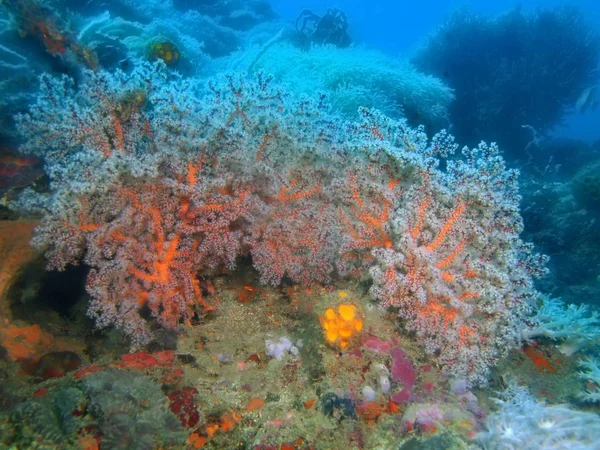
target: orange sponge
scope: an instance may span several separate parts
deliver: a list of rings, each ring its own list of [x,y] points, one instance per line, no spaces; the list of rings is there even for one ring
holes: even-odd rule
[[[339,346],[342,350],[347,347],[352,336],[361,331],[363,327],[363,321],[357,315],[357,309],[355,305],[349,304],[340,304],[337,308],[337,313],[333,308],[328,308],[320,319],[322,325],[325,332],[325,336],[328,343]]]

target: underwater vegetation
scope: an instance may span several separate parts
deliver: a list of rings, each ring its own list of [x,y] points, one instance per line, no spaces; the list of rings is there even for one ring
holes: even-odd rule
[[[161,445],[167,446],[177,444],[182,444],[186,438],[184,429],[178,418],[168,407],[167,398],[158,385],[146,376],[131,372],[108,370],[91,374],[85,377],[82,382],[82,389],[89,398],[88,408],[93,416],[98,418],[98,430],[103,436],[103,443],[107,448],[138,449],[152,448]]]
[[[576,8],[566,6],[527,14],[519,9],[494,17],[479,16],[465,9],[455,13],[432,35],[422,49],[412,60],[418,69],[444,80],[455,92],[456,98],[449,111],[453,125],[452,130],[459,141],[472,145],[484,139],[498,143],[511,158],[523,159],[525,147],[537,137],[549,132],[575,104],[583,91],[595,83],[600,56],[600,38],[597,31]]]
[[[523,214],[525,225],[525,235],[527,239],[533,241],[539,250],[550,256],[548,265],[551,275],[540,282],[543,290],[570,303],[587,302],[598,305],[597,301],[600,285],[597,275],[600,265],[597,237],[600,230],[600,210],[597,200],[597,176],[599,143],[591,144],[575,140],[553,140],[543,142],[535,159],[541,162],[543,153],[547,155],[545,164],[524,169],[527,174],[521,178]]]
[[[164,446],[182,445],[188,437],[178,417],[170,410],[167,396],[162,391],[159,385],[143,374],[130,371],[108,369],[103,371],[89,374],[79,380],[63,380],[51,390],[43,388],[35,392],[32,398],[21,403],[14,408],[11,415],[11,421],[17,425],[17,431],[20,435],[20,443],[31,448],[40,448],[44,446],[63,445],[73,448],[93,448],[94,443],[101,439],[103,448],[116,449],[146,449]]]
[[[69,440],[77,431],[80,427],[80,422],[73,412],[82,406],[84,397],[81,391],[73,387],[66,386],[49,394],[36,397],[20,404],[14,409],[11,419],[21,427],[20,433],[33,441],[38,434],[46,437],[47,441],[56,445]]]

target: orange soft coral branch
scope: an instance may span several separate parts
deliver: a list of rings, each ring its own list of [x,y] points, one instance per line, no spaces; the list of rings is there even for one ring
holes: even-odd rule
[[[105,158],[109,158],[112,154],[110,143],[107,137],[101,134],[94,129],[87,126],[82,126],[82,137],[79,139],[82,143],[84,140],[84,136],[90,137],[95,146],[100,149]]]
[[[429,198],[426,198],[419,207],[417,215],[417,221],[414,227],[408,231],[413,240],[415,240],[419,237],[424,220],[424,216],[426,211],[430,204]]]
[[[111,112],[112,119],[116,137],[117,139],[117,148],[122,152],[126,151],[125,150],[124,143],[124,136],[121,121],[117,115],[113,112]]]
[[[365,234],[373,237],[369,239],[361,236],[356,227],[346,216],[341,209],[337,209],[341,219],[348,232],[355,242],[354,243],[357,248],[373,248],[380,247],[391,248],[393,244],[391,239],[386,231],[384,227],[388,220],[391,203],[386,201],[383,212],[377,217],[364,212],[358,212],[353,208],[355,212],[354,217],[369,230]]]
[[[352,199],[356,205],[357,205],[362,208],[364,205],[361,198],[355,182],[355,176],[351,175],[349,179],[351,192],[352,192]]]
[[[370,225],[371,230],[375,231],[378,238],[376,238],[367,243],[368,246],[391,248],[393,243],[384,228],[389,219],[389,214],[391,207],[391,202],[384,198],[384,207],[379,217],[374,216],[366,213],[362,213],[358,215],[358,219],[364,224],[368,226]]]
[[[158,208],[154,206],[146,207],[146,213],[150,215],[152,219],[153,230],[156,236],[156,240],[154,246],[157,252],[162,252],[164,247],[165,239],[164,232],[162,224],[163,220],[161,213]]]
[[[180,238],[178,234],[170,241],[168,241],[166,250],[160,246],[158,239],[154,244],[158,256],[153,265],[153,269],[149,273],[138,269],[134,267],[130,268],[131,273],[139,279],[148,282],[154,282],[162,284],[169,284],[171,280],[170,271],[171,265],[178,254],[177,249],[179,245]]]
[[[196,174],[200,169],[202,165],[203,162],[201,158],[201,160],[195,164],[189,163],[188,164],[188,182],[189,186],[193,186],[195,185],[197,180],[196,178]]]
[[[270,139],[275,138],[277,135],[277,127],[276,125],[271,133],[266,133],[263,135],[263,139],[256,154],[256,161],[262,161],[264,152],[268,145]]]
[[[152,231],[152,240],[151,245],[154,256],[154,261],[151,268],[146,262],[141,264],[146,266],[145,271],[134,267],[130,267],[130,272],[137,278],[143,281],[164,284],[170,283],[171,278],[169,273],[170,267],[177,257],[181,237],[178,232],[169,241],[165,238],[163,226],[163,218],[158,207],[151,205],[143,205],[134,191],[124,189],[120,192],[127,197],[130,202],[132,207],[151,217]],[[138,249],[145,248],[134,238],[130,237],[118,232],[114,232],[113,237],[118,240],[133,242]]]
[[[457,246],[448,256],[441,261],[439,261],[436,265],[436,267],[440,269],[445,267],[451,263],[462,251],[463,250],[466,243],[465,239],[464,241],[463,239]]]
[[[245,111],[244,111],[243,107],[240,106],[240,102],[238,100],[235,105],[235,111],[232,112],[229,117],[225,125],[227,127],[228,127],[234,122],[237,117],[240,117],[244,126],[250,126],[250,121],[247,116]]]
[[[463,301],[473,299],[478,297],[480,293],[476,292],[465,292],[458,297],[459,300]]]
[[[430,299],[423,307],[419,308],[419,314],[425,317],[429,317],[438,328],[441,324],[442,329],[448,329],[455,321],[458,315],[458,311],[452,308],[447,307],[440,301],[435,301],[438,299]]]
[[[144,205],[140,202],[138,198],[137,193],[130,189],[122,188],[121,187],[118,191],[119,194],[124,196],[132,205],[136,209],[142,211],[144,210]]]
[[[312,196],[321,191],[321,185],[317,184],[311,189],[305,191],[297,192],[293,194],[288,194],[288,188],[282,187],[275,199],[280,202],[286,202],[298,200],[304,198]]]
[[[363,233],[360,232],[361,227],[357,224],[353,224],[344,213],[342,209],[338,209],[341,220],[348,232],[354,241],[354,246],[358,248],[375,248],[379,247],[392,248],[393,242],[385,228],[389,219],[392,203],[387,197],[383,197],[383,207],[379,214],[375,214],[366,210],[365,205],[356,186],[354,175],[349,177],[352,199],[354,204],[351,207],[353,213],[352,218],[356,219],[364,226]]]
[[[442,244],[453,226],[466,211],[467,204],[459,199],[455,207],[443,225],[435,240],[425,247],[428,251],[433,251]],[[424,217],[430,202],[428,198],[421,203],[418,209],[416,226],[409,230],[409,233],[414,240],[418,239],[424,222]],[[458,243],[452,252],[434,265],[438,269],[443,269],[449,266],[463,251],[467,243],[466,239]],[[447,271],[443,270],[439,273],[443,280],[449,283],[455,281],[455,275]],[[475,292],[467,292],[458,297],[459,300],[466,300],[476,298],[479,294]],[[478,277],[474,271],[470,270],[467,263],[467,268],[464,274],[465,277],[470,278]],[[410,260],[410,256],[406,260]]]
[[[86,215],[86,213],[90,212],[89,200],[85,198],[82,198],[79,200],[80,204],[80,211],[78,214],[78,223],[77,228],[84,232],[90,232],[98,230],[101,226],[99,224],[93,223],[88,222]],[[75,228],[69,223],[65,221],[65,226],[71,229]]]
[[[450,232],[453,226],[459,218],[463,215],[466,210],[466,204],[460,199],[459,199],[455,208],[445,222],[435,240],[425,247],[427,250],[431,251],[435,250],[438,246],[442,244],[445,239],[446,235]]]
[[[296,188],[302,179],[302,176],[297,176],[289,182],[289,187],[283,186],[281,187],[279,193],[272,199],[282,203],[290,202],[304,198],[311,197],[321,191],[321,184],[317,183],[313,188],[308,188],[303,191],[297,191],[291,194],[290,191]],[[293,171],[290,171],[290,175],[292,175]]]
[[[472,339],[475,335],[475,330],[465,325],[461,325],[458,329],[458,333],[459,339],[461,344],[466,345],[470,339]]]
[[[197,181],[197,174],[202,168],[206,160],[206,148],[204,148],[201,153],[199,160],[194,164],[190,162],[188,164],[188,174],[187,181],[189,186],[194,186]]]
[[[208,211],[218,212],[228,210],[226,209],[234,208],[240,205],[244,202],[248,195],[252,193],[252,190],[248,189],[246,190],[240,191],[235,199],[229,201],[217,202],[212,202],[203,204],[194,208],[190,218],[195,218]]]
[[[133,191],[124,189],[120,192],[129,200],[130,208],[140,212],[149,222],[144,242],[141,237],[132,236],[129,230],[112,231],[110,236],[117,241],[128,243],[126,248],[130,261],[127,271],[131,276],[129,284],[123,287],[130,297],[135,299],[139,307],[147,303],[163,323],[174,328],[178,321],[182,319],[188,322],[198,305],[205,311],[215,309],[204,301],[201,288],[196,276],[196,267],[193,262],[198,259],[198,249],[199,241],[193,243],[184,238],[183,231],[169,232],[164,228],[168,226],[160,203],[144,205],[139,195]],[[154,186],[144,186],[144,192],[158,188]]]

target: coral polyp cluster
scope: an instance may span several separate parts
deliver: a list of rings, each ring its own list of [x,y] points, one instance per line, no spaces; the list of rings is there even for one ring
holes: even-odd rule
[[[407,329],[416,331],[448,371],[463,374],[476,385],[499,355],[518,342],[530,300],[535,294],[531,279],[542,271],[543,258],[537,258],[517,237],[521,229],[515,171],[506,169],[496,147],[483,145],[447,162],[446,171],[437,166],[458,147],[445,131],[428,140],[422,129],[412,129],[373,110],[360,109],[360,121],[351,124],[330,113],[323,98],[311,100],[291,96],[262,74],[254,80],[231,76],[201,84],[178,78],[159,64],[139,66],[132,74],[87,72],[84,85],[76,90],[69,79],[42,77],[42,93],[30,113],[17,120],[27,139],[22,150],[44,156],[53,180],[51,194],[43,198],[25,193],[20,201],[22,207],[49,209],[33,242],[45,251],[52,269],[84,261],[91,269],[87,286],[92,298],[89,311],[100,326],[115,325],[125,330],[136,346],[150,340],[147,310],[164,326],[177,329],[218,306],[203,293],[201,282],[235,267],[243,257],[249,257],[263,283],[332,284],[344,277],[351,279],[371,275],[371,293],[385,307],[398,308]],[[344,349],[363,324],[350,303],[325,313],[326,340]],[[121,114],[123,102],[131,91],[144,100]]]

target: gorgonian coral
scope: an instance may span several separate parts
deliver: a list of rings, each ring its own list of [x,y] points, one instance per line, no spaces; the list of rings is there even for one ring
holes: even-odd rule
[[[42,200],[25,192],[19,206],[48,209],[34,243],[45,250],[53,269],[82,261],[91,267],[87,288],[92,296],[90,312],[101,326],[113,324],[123,328],[138,346],[149,340],[148,324],[141,311],[148,309],[161,325],[175,328],[214,307],[203,294],[199,280],[234,266],[243,255],[250,257],[263,282],[278,285],[285,279],[297,283],[333,283],[337,277],[371,274],[374,283],[371,291],[385,307],[397,308],[407,328],[420,334],[427,348],[448,371],[461,374],[478,384],[496,357],[516,343],[533,290],[531,278],[541,272],[542,258],[536,258],[517,236],[521,229],[515,171],[507,170],[495,146],[482,145],[457,157],[446,158],[457,150],[452,137],[443,131],[430,139],[422,131],[363,107],[358,123],[348,123],[328,112],[324,99],[296,98],[260,74],[253,80],[230,76],[204,83],[167,74],[160,66],[142,66],[130,74],[86,73],[84,84],[75,90],[67,79],[44,77],[39,102],[18,121],[26,139],[23,149],[45,157],[52,179],[51,195]]]

